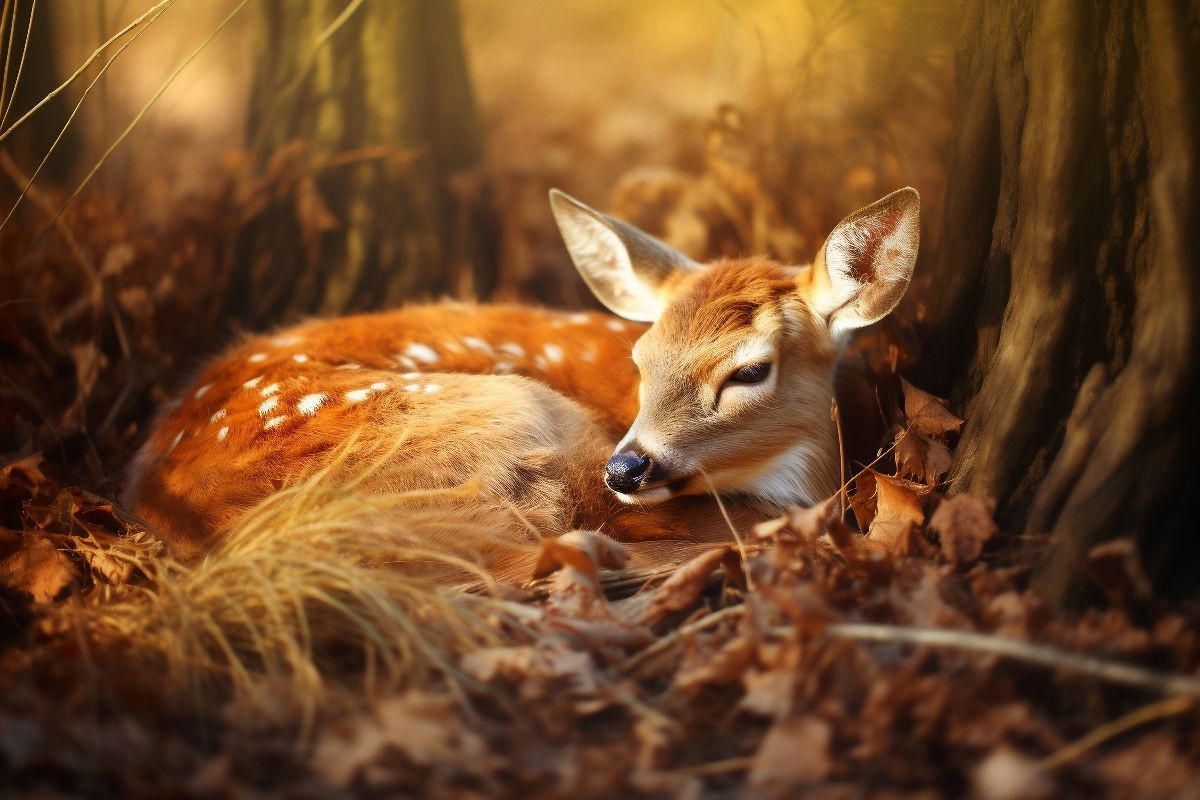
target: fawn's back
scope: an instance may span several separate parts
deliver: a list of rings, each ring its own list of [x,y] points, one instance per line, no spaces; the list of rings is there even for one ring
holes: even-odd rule
[[[552,207],[577,268],[603,303],[625,318],[514,306],[441,304],[314,322],[243,342],[209,365],[178,402],[165,410],[134,464],[128,496],[140,514],[166,534],[184,556],[200,553],[251,508],[283,487],[319,473],[367,493],[432,492],[466,486],[451,503],[458,512],[509,520],[505,536],[516,542],[577,528],[601,529],[628,541],[687,536],[695,497],[715,492],[728,496],[735,507],[769,514],[786,505],[813,503],[836,491],[840,454],[829,413],[836,363],[849,331],[883,317],[903,295],[916,255],[917,197],[907,188],[855,213],[839,224],[811,267],[792,267],[757,258],[698,265],[646,235],[555,192]]]

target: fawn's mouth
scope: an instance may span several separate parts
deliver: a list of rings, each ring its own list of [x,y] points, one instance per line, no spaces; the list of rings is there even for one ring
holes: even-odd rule
[[[665,501],[679,494],[691,480],[691,475],[651,485],[642,485],[633,492],[626,493],[614,491],[619,500],[625,503],[637,505],[654,505]]]

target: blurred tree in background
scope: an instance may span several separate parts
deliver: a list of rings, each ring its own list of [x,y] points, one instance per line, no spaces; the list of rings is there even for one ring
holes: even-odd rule
[[[495,281],[495,224],[489,203],[490,185],[485,171],[483,136],[467,72],[457,3],[404,0],[382,3],[346,3],[339,0],[267,0],[257,8],[256,57],[249,107],[247,140],[265,178],[263,196],[248,199],[255,216],[239,237],[227,305],[235,317],[257,326],[305,313],[331,314],[396,305],[407,299],[444,295],[487,296]]]

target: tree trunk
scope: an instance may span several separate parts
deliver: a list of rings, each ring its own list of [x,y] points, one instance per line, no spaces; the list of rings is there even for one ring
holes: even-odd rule
[[[948,394],[967,420],[951,474],[951,489],[996,496],[1006,528],[1025,532],[1037,586],[1058,604],[1087,599],[1086,552],[1095,544],[1116,537],[1132,537],[1161,588],[1195,592],[1200,566],[1188,504],[1200,488],[1192,461],[1200,450],[1195,361],[1200,354],[1200,281],[1196,260],[1200,239],[1196,112],[1200,19],[1196,5],[1165,0],[1061,0],[1032,4],[988,0],[968,6],[964,49],[959,58],[959,130],[948,192],[943,243],[930,264],[937,292],[924,379]]]
[[[481,132],[468,77],[456,3],[407,0],[358,4],[344,0],[265,0],[258,15],[261,53],[254,78],[248,127],[252,151],[263,167],[265,197],[257,209],[259,216],[239,243],[230,308],[239,319],[260,325],[290,314],[329,314],[394,305],[408,298],[443,294],[486,295],[494,283],[495,226],[490,211]]]

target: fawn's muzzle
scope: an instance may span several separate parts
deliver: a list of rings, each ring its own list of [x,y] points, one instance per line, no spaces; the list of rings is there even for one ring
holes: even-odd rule
[[[624,494],[630,494],[636,491],[642,483],[649,472],[652,460],[649,456],[640,456],[631,450],[612,455],[606,465],[605,483],[612,491]]]

